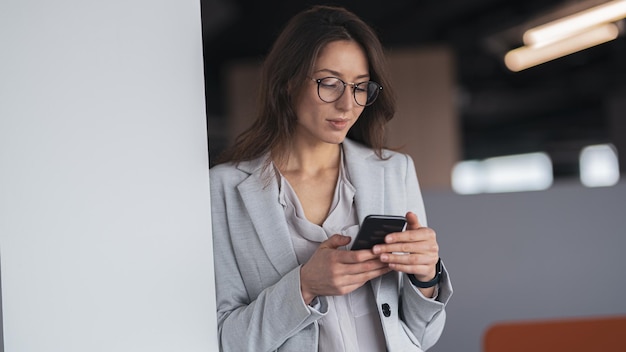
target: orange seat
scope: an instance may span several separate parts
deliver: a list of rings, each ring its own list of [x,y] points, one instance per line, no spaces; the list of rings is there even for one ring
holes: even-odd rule
[[[499,323],[492,326],[486,331],[483,341],[483,352],[525,352],[560,351],[575,352],[579,351],[626,352],[626,316],[617,316],[614,317],[578,318],[566,319]]]

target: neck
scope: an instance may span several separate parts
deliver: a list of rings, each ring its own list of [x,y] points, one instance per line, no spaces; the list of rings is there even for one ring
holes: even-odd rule
[[[321,170],[335,168],[339,166],[341,144],[332,144],[326,143],[314,145],[299,145],[296,143],[285,155],[284,161],[279,166],[279,170],[286,172],[294,172],[315,173]]]

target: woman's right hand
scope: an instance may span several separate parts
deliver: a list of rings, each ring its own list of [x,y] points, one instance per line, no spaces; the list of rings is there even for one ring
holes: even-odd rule
[[[307,305],[317,296],[331,296],[344,295],[353,291],[360,287],[368,281],[391,271],[386,263],[381,262],[378,255],[374,254],[371,250],[358,250],[354,251],[339,249],[339,247],[347,245],[351,242],[351,237],[335,234],[325,241],[321,243],[308,262],[301,267],[300,279],[302,296]]]

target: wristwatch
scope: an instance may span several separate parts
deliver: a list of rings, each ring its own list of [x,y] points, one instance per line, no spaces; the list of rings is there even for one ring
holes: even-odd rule
[[[414,285],[419,288],[428,288],[432,287],[436,285],[440,282],[442,269],[441,263],[441,259],[440,257],[438,261],[436,264],[436,273],[435,277],[431,280],[426,282],[424,282],[417,280],[413,274],[408,274],[409,279],[413,285]]]

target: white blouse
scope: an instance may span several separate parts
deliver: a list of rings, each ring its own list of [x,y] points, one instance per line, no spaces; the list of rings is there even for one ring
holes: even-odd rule
[[[341,351],[378,352],[386,350],[384,335],[371,285],[368,283],[347,295],[327,297],[329,304],[328,313],[318,320],[320,330],[319,343],[319,351],[337,352]],[[334,234],[342,234],[354,238],[359,228],[358,218],[355,210],[354,201],[355,189],[350,182],[344,163],[342,151],[339,174],[330,211],[322,226],[314,224],[307,220],[298,197],[288,182],[276,168],[280,183],[279,201],[283,208],[290,231],[292,242],[299,264],[306,263],[321,243]],[[316,298],[311,304],[310,309],[316,310]]]

